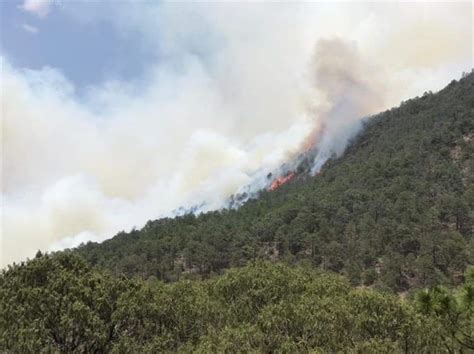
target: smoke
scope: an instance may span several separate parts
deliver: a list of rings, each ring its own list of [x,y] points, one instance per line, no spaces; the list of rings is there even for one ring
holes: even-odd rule
[[[464,43],[469,43],[464,35],[471,22],[466,17],[466,9],[457,5],[417,6],[404,9],[343,4],[333,7],[321,4],[174,4],[144,5],[102,2],[103,11],[94,11],[86,3],[74,2],[61,10],[75,21],[112,21],[122,33],[139,32],[144,45],[157,49],[157,59],[141,81],[126,83],[113,78],[79,96],[75,86],[57,69],[28,70],[15,67],[3,57],[1,78],[2,132],[2,265],[32,257],[37,249],[52,250],[75,246],[82,242],[105,240],[119,231],[143,226],[148,220],[179,213],[179,207],[199,206],[199,212],[224,207],[230,195],[244,191],[252,193],[269,185],[268,175],[309,147],[317,151],[312,172],[317,171],[328,157],[342,154],[347,144],[360,127],[360,118],[427,90],[440,88],[470,64],[470,50],[458,45],[451,57],[433,50],[426,66],[413,47],[420,44],[432,49],[431,42],[450,41],[452,37],[444,35],[446,13],[458,16],[448,30]],[[387,46],[401,28],[413,28],[409,36],[429,28],[433,32],[417,41],[396,41],[398,48]],[[430,14],[426,21],[434,26],[417,27],[419,13]]]
[[[320,171],[325,162],[332,157],[339,157],[344,151],[351,139],[358,133],[362,126],[362,120],[368,115],[383,109],[386,102],[386,97],[387,90],[376,66],[364,61],[359,55],[356,43],[338,38],[318,40],[314,47],[314,51],[309,62],[307,73],[307,98],[305,109],[307,116],[312,118],[312,128],[307,134],[300,147],[287,157],[283,164],[270,172],[261,169],[254,174],[250,184],[244,186],[238,189],[237,196],[230,201],[230,206],[239,207],[249,199],[256,196],[260,190],[266,188],[273,190],[293,177],[295,171],[303,159],[313,159],[309,172],[313,175]]]
[[[358,53],[355,43],[347,43],[340,39],[320,40],[316,45],[311,68],[311,76],[316,90],[318,89],[323,98],[323,102],[312,108],[311,112],[319,118],[320,125],[310,135],[312,148],[316,150],[316,154],[311,170],[312,174],[318,172],[329,157],[341,155],[352,137],[360,130],[362,118],[369,114],[375,113],[384,107],[386,99],[385,95],[387,90],[382,79],[378,77],[378,68],[368,63],[363,62]]]
[[[311,127],[302,119],[296,119],[288,128],[277,131],[257,132],[250,138],[246,138],[249,132],[236,133],[237,119],[233,117],[235,111],[227,106],[208,76],[198,64],[190,64],[186,73],[167,79],[168,72],[157,72],[153,82],[160,82],[160,87],[151,87],[144,97],[136,97],[104,88],[93,96],[96,101],[101,96],[113,102],[113,106],[100,102],[108,109],[97,112],[74,99],[74,88],[57,70],[47,69],[37,72],[14,69],[8,62],[4,62],[2,81],[3,96],[2,133],[3,157],[3,249],[6,263],[31,255],[38,249],[48,250],[74,246],[86,240],[102,240],[123,229],[142,226],[148,220],[173,214],[173,210],[181,206],[191,206],[205,202],[200,211],[220,208],[228,197],[242,185],[250,183],[253,172],[260,167],[270,170],[282,162]]]

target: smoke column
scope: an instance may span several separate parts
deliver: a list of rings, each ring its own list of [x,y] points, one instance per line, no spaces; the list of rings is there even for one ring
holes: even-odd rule
[[[377,68],[371,68],[370,64],[362,62],[358,54],[355,43],[346,43],[342,39],[321,40],[316,45],[311,71],[315,89],[321,88],[327,107],[315,107],[313,111],[319,123],[323,128],[316,134],[311,134],[317,138],[313,146],[317,151],[311,170],[312,174],[317,173],[328,158],[341,155],[349,142],[361,128],[361,120],[364,116],[375,113],[384,108],[386,89],[377,74]]]
[[[471,67],[472,25],[470,4],[313,4],[196,4],[103,2],[96,7],[84,2],[65,2],[60,14],[79,24],[109,21],[120,33],[139,33],[144,45],[156,49],[158,61],[147,68],[143,80],[125,82],[112,78],[90,88],[79,98],[75,85],[58,68],[28,69],[15,66],[5,57],[1,58],[2,186],[2,223],[1,266],[32,257],[38,249],[45,251],[76,246],[82,242],[105,240],[120,231],[143,226],[148,220],[175,214],[180,207],[200,206],[199,212],[227,206],[228,197],[242,191],[254,192],[269,186],[268,173],[285,174],[300,153],[312,149],[316,154],[311,172],[316,173],[329,157],[341,155],[350,140],[360,129],[361,117],[398,104],[404,99],[440,88]],[[56,9],[50,6],[41,21],[48,21]],[[286,171],[279,168],[286,162]]]

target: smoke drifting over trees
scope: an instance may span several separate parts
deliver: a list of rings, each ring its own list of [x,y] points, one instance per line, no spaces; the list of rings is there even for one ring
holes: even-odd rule
[[[145,83],[136,84],[110,80],[78,97],[74,84],[57,69],[30,70],[14,67],[6,58],[2,58],[2,142],[3,152],[2,265],[34,255],[35,251],[70,247],[89,240],[102,240],[123,229],[142,226],[147,220],[170,214],[172,210],[206,202],[203,210],[223,207],[229,196],[250,184],[262,188],[267,181],[261,178],[301,152],[308,143],[318,149],[312,172],[317,171],[328,157],[341,154],[352,136],[360,129],[360,118],[426,90],[440,88],[471,63],[469,46],[458,45],[449,58],[433,49],[424,62],[414,47],[435,48],[453,40],[445,34],[445,15],[448,10],[456,20],[449,32],[464,44],[473,40],[465,35],[471,24],[468,11],[461,5],[413,5],[409,9],[389,6],[357,7],[350,5],[329,6],[264,4],[244,6],[164,4],[144,8],[104,5],[104,11],[95,13],[89,21],[109,19],[122,31],[139,30],[147,44],[161,53],[160,60],[148,68]],[[345,23],[326,19],[334,11],[341,18],[350,13],[352,20]],[[398,31],[389,30],[402,26],[411,30],[400,40]],[[432,32],[415,43],[410,38],[428,30]],[[73,4],[62,11],[73,18],[74,7],[82,4]],[[429,20],[420,21],[416,14],[429,13]],[[373,35],[375,27],[384,33],[383,39]]]
[[[358,131],[361,127],[361,120],[365,115],[377,112],[384,107],[386,89],[375,68],[371,67],[369,63],[364,63],[359,56],[355,43],[346,43],[342,39],[322,40],[317,43],[311,68],[312,78],[314,87],[322,92],[326,105],[317,105],[314,109],[314,115],[322,128],[318,127],[318,134],[314,134],[316,140],[313,144],[318,151],[312,167],[312,173],[317,173],[326,160],[333,155],[340,156],[343,152],[349,141]]]

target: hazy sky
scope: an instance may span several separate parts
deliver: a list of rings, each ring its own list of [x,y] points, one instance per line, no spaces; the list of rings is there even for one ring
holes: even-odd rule
[[[299,149],[311,131],[325,124],[329,133],[322,139],[329,153],[341,153],[353,131],[351,123],[360,117],[398,104],[404,99],[439,89],[472,68],[473,48],[472,2],[375,3],[328,2],[302,3],[168,3],[147,1],[7,0],[0,3],[1,14],[2,227],[1,266],[33,256],[37,249],[51,250],[74,246],[89,240],[102,240],[123,229],[142,226],[147,220],[170,214],[174,208],[205,203],[204,210],[220,208],[228,196],[247,184],[256,182],[260,173],[274,169]]]

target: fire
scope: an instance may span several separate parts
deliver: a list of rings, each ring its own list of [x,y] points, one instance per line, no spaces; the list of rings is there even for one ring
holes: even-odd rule
[[[277,178],[273,180],[269,188],[268,189],[269,191],[273,191],[280,187],[282,185],[286,183],[292,179],[295,175],[295,174],[296,173],[292,172],[285,176],[283,176],[277,177]]]

